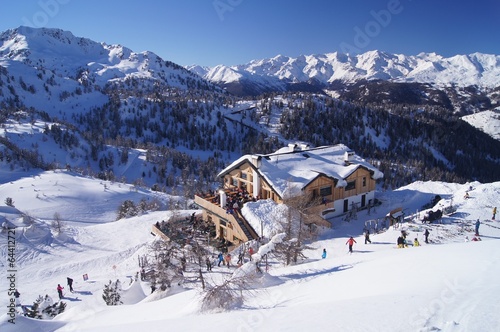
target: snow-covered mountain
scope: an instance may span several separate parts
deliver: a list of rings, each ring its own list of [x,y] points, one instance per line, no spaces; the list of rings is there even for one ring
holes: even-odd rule
[[[462,88],[470,86],[476,86],[482,91],[490,91],[500,86],[500,55],[477,53],[444,57],[435,53],[422,53],[415,55],[392,54],[379,51],[370,51],[361,54],[351,55],[336,52],[324,54],[304,55],[297,57],[290,57],[281,55],[271,58],[259,60],[254,60],[246,64],[231,66],[218,65],[212,68],[195,67],[195,72],[212,82],[222,85],[235,92],[250,90],[261,92],[295,90],[297,84],[302,84],[302,90],[307,84],[309,90],[322,89],[323,91],[342,90],[345,85],[352,85],[361,81],[373,81],[378,80],[402,83],[414,83],[429,84],[435,88],[442,89],[450,87]],[[271,85],[258,89],[263,81]],[[237,84],[246,86],[244,88],[235,88]]]
[[[48,111],[52,109],[67,109],[77,108],[81,111],[104,104],[109,99],[100,92],[108,83],[138,79],[149,80],[153,84],[162,84],[171,88],[185,89],[196,84],[207,85],[205,81],[195,74],[176,64],[164,60],[155,54],[148,51],[137,53],[121,45],[109,45],[103,42],[96,42],[89,39],[75,36],[70,32],[59,29],[20,27],[16,29],[8,30],[0,34],[0,81],[8,84],[0,84],[1,96],[15,96],[27,106]]]
[[[415,56],[399,54],[392,54],[379,51],[369,51],[355,56],[337,52],[324,54],[304,55],[295,58],[281,55],[268,59],[254,60],[247,64],[228,67],[221,65],[211,68],[205,68],[205,72],[197,70],[206,78],[214,82],[222,82],[229,83],[245,77],[254,76],[274,77],[291,83],[306,82],[313,79],[326,85],[336,81],[351,83],[361,80],[389,80],[399,82],[411,82],[428,83],[447,86],[452,85],[464,86],[475,85],[486,88],[494,88],[500,85],[500,55],[476,53],[468,55],[458,55],[446,58],[435,53],[421,53]]]

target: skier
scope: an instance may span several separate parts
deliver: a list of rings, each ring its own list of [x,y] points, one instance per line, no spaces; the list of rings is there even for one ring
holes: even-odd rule
[[[222,261],[223,265],[225,265],[224,261],[224,257],[221,251],[218,255],[218,266],[219,268]]]
[[[397,240],[398,249],[399,248],[404,248],[405,246],[405,238],[404,240],[403,236],[399,236]]]
[[[417,238],[415,238],[414,241],[413,246],[416,247],[420,246],[420,244]]]
[[[67,283],[69,287],[71,293],[72,291],[73,293],[73,286],[72,288],[73,280],[73,279],[69,277],[67,277]]]
[[[370,234],[369,230],[366,230],[365,233],[365,244],[367,244],[367,242],[371,244],[370,235]]]
[[[322,254],[322,259],[325,259],[327,255],[326,249],[324,247]]]
[[[244,253],[242,252],[240,252],[238,256],[237,266],[238,265],[243,264]]]
[[[496,215],[497,211],[497,207],[494,207],[493,209],[493,213],[492,220],[495,220]]]
[[[226,263],[228,268],[230,268],[231,256],[228,252],[225,257]]]
[[[357,243],[353,238],[352,236],[347,240],[346,245],[348,244],[349,246],[349,253],[351,253],[352,255],[353,249],[353,244],[356,243]]]
[[[212,269],[212,264],[208,256],[207,255],[206,260],[207,271],[211,271]]]
[[[475,235],[478,236],[479,236],[479,233],[480,221],[478,218],[475,224]]]
[[[254,253],[254,251],[252,247],[250,247],[248,252],[249,254],[249,258],[251,262],[252,260],[252,256]]]
[[[13,294],[15,298],[15,302],[16,306],[20,306],[21,305],[20,300],[19,298],[21,294],[19,292],[16,288]]]
[[[59,284],[58,283],[57,290],[59,297],[59,299],[61,299],[65,296],[63,296],[63,291],[64,287],[63,287]]]
[[[428,238],[429,234],[430,234],[428,229],[426,229],[424,233],[425,239],[425,243],[429,243],[428,240]]]

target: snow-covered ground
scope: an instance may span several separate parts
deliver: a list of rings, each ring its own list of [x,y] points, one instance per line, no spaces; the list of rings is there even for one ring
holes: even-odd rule
[[[115,222],[118,205],[126,199],[169,199],[156,193],[133,190],[127,185],[80,177],[71,173],[60,171],[42,173],[17,180],[13,174],[4,174],[0,182],[1,220],[15,223],[15,286],[21,292],[21,304],[30,305],[40,295],[47,294],[57,300],[56,285],[66,286],[66,276],[74,278],[74,293],[66,292],[67,311],[51,320],[36,320],[17,315],[14,324],[10,323],[7,306],[9,302],[7,277],[9,273],[7,233],[3,232],[0,238],[2,252],[0,301],[0,331],[135,331],[140,330],[219,331],[497,331],[500,323],[499,285],[500,263],[500,222],[491,220],[493,207],[499,206],[500,182],[457,184],[434,182],[417,182],[394,191],[377,193],[383,204],[369,211],[358,212],[356,219],[346,222],[340,218],[333,220],[333,229],[322,229],[304,263],[286,267],[276,263],[258,281],[258,286],[242,305],[230,311],[206,313],[200,311],[200,290],[195,288],[177,288],[164,295],[157,291],[151,295],[148,283],[131,281],[138,270],[137,258],[155,238],[151,233],[152,223],[169,218],[169,211],[157,211]],[[408,221],[398,228],[371,235],[372,243],[365,244],[362,232],[365,221],[384,217],[389,211],[398,207],[403,208]],[[427,225],[418,221],[422,216],[421,207],[431,201],[437,195],[442,196],[441,207],[454,205],[458,209],[453,215],[444,217],[441,223]],[[262,226],[269,237],[277,231],[269,224],[279,207],[262,200],[253,211],[252,223]],[[107,307],[101,297],[105,282],[120,279],[125,290],[123,294],[124,305]],[[409,233],[409,239],[419,238],[421,246],[397,249],[395,242],[403,228]],[[214,267],[213,271],[205,274],[209,282],[229,277],[237,268]],[[49,226],[56,211],[67,225],[63,235],[54,235]],[[480,234],[482,241],[464,241],[474,237],[474,222],[481,219]],[[27,227],[20,216],[21,211],[37,219],[35,226]],[[346,241],[351,234],[356,240],[353,254],[348,253]],[[8,197],[13,198],[15,207],[8,207],[2,202]],[[424,243],[423,231],[430,229],[429,244]],[[465,199],[463,194],[471,188],[470,198]],[[328,257],[320,259],[324,247]]]
[[[492,111],[485,111],[469,115],[462,117],[463,120],[469,123],[473,126],[481,130],[497,140],[500,140],[500,107]]]

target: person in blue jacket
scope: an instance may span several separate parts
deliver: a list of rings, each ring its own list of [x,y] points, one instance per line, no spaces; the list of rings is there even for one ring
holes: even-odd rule
[[[478,236],[479,236],[479,233],[480,221],[478,218],[475,224],[475,235]]]
[[[224,257],[222,253],[219,253],[218,256],[218,266],[219,268],[222,261],[223,265],[225,265],[224,261]]]
[[[322,259],[325,259],[327,254],[326,250],[324,247],[322,255]]]

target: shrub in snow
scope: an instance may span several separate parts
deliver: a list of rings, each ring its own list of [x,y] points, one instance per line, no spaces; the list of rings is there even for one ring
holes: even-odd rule
[[[117,305],[122,304],[120,290],[121,292],[121,284],[119,280],[116,280],[114,283],[110,280],[108,284],[105,285],[102,296],[104,300],[107,305]]]
[[[124,218],[135,216],[139,213],[136,206],[134,202],[130,200],[126,200],[119,206],[116,220],[118,220]]]
[[[7,206],[14,207],[14,202],[12,198],[11,197],[7,197],[5,200],[5,203]]]
[[[41,319],[50,319],[61,313],[65,310],[66,306],[66,302],[58,302],[54,303],[51,297],[47,295],[44,298],[40,295],[30,308],[26,306],[25,312],[25,316],[32,318]]]

